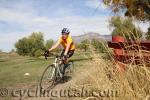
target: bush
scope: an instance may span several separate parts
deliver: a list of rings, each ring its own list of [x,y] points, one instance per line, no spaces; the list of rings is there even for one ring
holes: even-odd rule
[[[55,43],[54,42],[51,38],[50,40],[47,40],[45,46],[46,50],[47,50],[51,47],[53,47],[51,46]]]
[[[23,38],[19,40],[18,39],[18,43],[17,41],[15,45],[16,49],[16,50],[19,55],[28,56],[33,56],[33,57],[38,54],[36,52],[38,51],[39,54],[39,51],[43,51],[44,53],[45,46],[44,48],[44,43],[43,34],[41,32],[37,33],[33,32],[31,36]]]
[[[86,52],[89,48],[89,44],[91,42],[87,39],[86,39],[82,41],[81,42],[77,47],[80,49],[82,49]]]
[[[101,41],[94,39],[91,41],[91,43],[95,50],[97,50],[102,53],[106,52],[105,46],[105,42],[103,41]]]
[[[43,50],[40,50],[40,49],[36,51],[35,50],[34,55],[35,57],[39,57],[42,56],[43,52]]]
[[[146,40],[150,40],[150,28],[149,26],[148,31],[146,34]]]
[[[135,26],[135,25],[132,19],[128,18],[121,17],[117,16],[118,17],[115,16],[114,18],[113,16],[109,22],[109,26],[113,29],[112,34],[113,35],[122,36],[126,38],[128,40],[137,40],[141,39],[142,35],[142,32],[140,28]]]

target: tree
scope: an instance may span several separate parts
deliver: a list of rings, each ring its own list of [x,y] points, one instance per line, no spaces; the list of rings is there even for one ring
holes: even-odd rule
[[[41,56],[43,54],[43,50],[39,49],[34,52],[34,57],[38,57],[37,58]]]
[[[36,58],[38,54],[37,53],[41,54],[44,50],[45,46],[44,48],[44,43],[43,34],[40,32],[36,33],[34,32],[30,35],[32,36],[26,37],[25,37],[17,41],[15,45],[17,53],[20,55],[26,56],[24,55],[31,56],[36,56]],[[41,53],[40,52],[41,50]]]
[[[113,12],[116,13],[121,11],[124,12],[125,17],[126,16],[133,17],[133,16],[139,20],[146,21],[144,20],[148,20],[149,22],[150,18],[150,1],[148,0],[103,0],[104,4],[110,7],[111,7]]]
[[[50,40],[47,40],[45,46],[46,50],[47,50],[51,47],[53,47],[51,46],[55,43],[54,42],[51,38]]]
[[[89,48],[89,43],[91,42],[87,39],[86,39],[82,41],[81,42],[78,46],[78,48],[83,49],[84,49],[85,53]]]
[[[142,32],[140,28],[138,27],[136,27],[131,18],[126,17],[122,17],[116,16],[114,18],[113,16],[109,22],[109,25],[112,29],[113,27],[112,35],[119,35],[123,36],[128,40],[136,40],[141,39],[142,35]]]
[[[105,52],[106,50],[104,46],[105,45],[104,41],[100,41],[96,39],[92,39],[91,44],[94,48],[100,52]]]
[[[146,39],[149,40],[150,40],[150,28],[149,26],[148,31],[146,34]]]
[[[29,36],[28,40],[29,38],[29,47],[31,51],[30,55],[32,56],[36,56],[34,55],[37,50],[44,50],[45,46],[44,48],[44,43],[43,34],[41,32],[37,33],[33,32],[31,36]]]
[[[24,55],[22,56],[28,55],[30,50],[29,51],[28,44],[29,46],[28,41],[28,39],[27,38],[23,38],[19,40],[17,41],[19,42],[16,42],[15,46],[17,50],[17,53],[20,55]]]

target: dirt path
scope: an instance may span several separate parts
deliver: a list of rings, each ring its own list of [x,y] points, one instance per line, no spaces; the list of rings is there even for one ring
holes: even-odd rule
[[[86,98],[88,97],[81,98],[77,93],[79,93],[81,93],[82,89],[87,85],[91,85],[95,87],[93,88],[97,88],[99,87],[103,89],[103,88],[107,87],[109,88],[107,83],[108,83],[106,78],[104,74],[104,70],[99,66],[104,66],[103,63],[100,63],[98,66],[97,62],[89,61],[85,63],[84,64],[82,67],[77,67],[74,72],[68,80],[68,81],[64,83],[60,83],[58,84],[44,96],[44,94],[40,96],[39,91],[37,96],[35,96],[35,91],[33,92],[34,94],[31,93],[32,96],[34,96],[34,97],[30,97],[27,95],[24,96],[20,99],[23,100],[98,100],[96,99],[84,99]],[[37,85],[36,87],[34,83],[34,85],[31,85],[27,87],[31,89],[31,90],[39,90],[39,88],[37,89]],[[75,95],[70,95],[73,96],[74,97],[70,97],[68,94],[68,90],[74,91],[70,93],[72,93],[76,92],[76,93]],[[16,97],[18,98],[13,98],[10,100],[19,100],[20,98]],[[25,87],[24,85],[23,87]],[[78,97],[75,97],[76,96]]]
[[[77,97],[75,98],[72,97],[70,98],[69,99],[67,93],[65,96],[65,91],[68,91],[70,89],[73,91],[77,85],[77,83],[81,81],[81,82],[87,78],[88,77],[89,77],[87,73],[88,70],[88,73],[92,74],[96,73],[97,70],[93,70],[93,69],[94,68],[90,67],[87,65],[84,66],[86,67],[88,66],[88,68],[81,68],[76,72],[74,72],[71,76],[67,81],[68,82],[62,83],[60,83],[55,86],[51,91],[52,94],[49,95],[51,95],[55,94],[55,97],[51,96],[53,97],[46,97],[48,96],[44,97],[43,96],[39,97],[23,97],[22,100],[79,100]],[[36,89],[36,86],[30,86],[31,88]],[[14,100],[18,100],[20,98],[14,98]],[[62,94],[61,98],[60,96],[60,90]],[[53,94],[52,92],[53,90]],[[57,98],[56,96],[57,94]]]

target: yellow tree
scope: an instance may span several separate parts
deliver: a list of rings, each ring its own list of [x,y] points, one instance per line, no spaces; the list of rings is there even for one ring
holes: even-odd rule
[[[149,22],[150,18],[150,0],[103,0],[104,4],[112,8],[112,11],[116,13],[121,11],[123,10],[125,16],[133,17],[133,16],[139,20],[144,21],[148,20]]]

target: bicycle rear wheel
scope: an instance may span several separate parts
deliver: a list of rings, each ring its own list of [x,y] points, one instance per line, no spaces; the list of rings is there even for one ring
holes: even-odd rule
[[[70,73],[69,74],[73,73],[74,69],[74,65],[73,61],[71,61],[67,64],[69,64],[66,69],[66,73]]]
[[[44,71],[41,77],[40,83],[40,87],[43,89],[47,89],[51,88],[54,84],[55,78],[56,77],[55,72],[56,72],[55,67],[54,65],[49,65]]]

